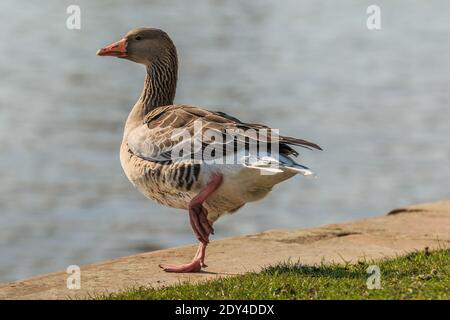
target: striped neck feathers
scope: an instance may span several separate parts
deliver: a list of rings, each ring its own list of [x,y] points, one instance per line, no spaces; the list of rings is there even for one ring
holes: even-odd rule
[[[169,105],[173,104],[176,91],[177,79],[177,71],[178,67],[176,51],[170,50],[164,57],[154,60],[151,64],[147,66],[147,73],[142,93],[139,99],[143,107],[144,115],[156,108],[156,107]]]

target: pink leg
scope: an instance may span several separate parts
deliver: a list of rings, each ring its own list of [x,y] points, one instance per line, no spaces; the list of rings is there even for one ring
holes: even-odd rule
[[[222,181],[222,175],[214,175],[206,187],[195,197],[191,201],[189,205],[189,217],[191,226],[195,235],[200,242],[196,255],[190,263],[179,265],[159,265],[164,271],[171,272],[196,272],[200,271],[202,267],[207,267],[204,263],[206,247],[209,241],[209,234],[214,234],[213,223],[207,219],[208,212],[203,206],[204,201],[213,193],[218,189]]]
[[[191,226],[195,235],[200,242],[207,244],[209,241],[209,234],[213,233],[212,223],[207,220],[208,211],[203,206],[203,204],[210,195],[216,191],[222,182],[222,175],[214,175],[210,181],[204,189],[195,197],[191,201],[189,205],[189,215]]]
[[[169,272],[181,273],[194,272],[198,272],[200,271],[202,267],[207,267],[204,263],[206,244],[202,243],[200,243],[195,256],[191,262],[186,264],[177,265],[165,264],[160,264],[159,267],[161,267],[164,271]]]

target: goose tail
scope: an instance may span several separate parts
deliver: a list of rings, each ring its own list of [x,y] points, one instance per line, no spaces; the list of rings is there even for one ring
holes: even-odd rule
[[[251,157],[247,157],[244,162],[244,164],[246,167],[260,170],[262,174],[274,174],[281,173],[286,171],[290,171],[305,176],[315,176],[315,173],[307,167],[300,164],[296,162],[287,156],[281,155],[280,156],[279,160],[271,156],[265,156],[259,157],[255,159]]]

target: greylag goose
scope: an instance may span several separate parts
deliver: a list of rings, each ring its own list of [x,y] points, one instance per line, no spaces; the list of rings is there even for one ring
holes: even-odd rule
[[[193,232],[200,243],[196,255],[190,263],[179,265],[159,265],[166,272],[198,272],[205,266],[205,252],[210,235],[214,233],[213,224],[222,214],[235,212],[247,203],[262,199],[272,190],[273,186],[297,174],[312,175],[312,171],[292,160],[298,153],[291,146],[320,149],[318,145],[304,140],[278,135],[276,131],[264,125],[243,122],[222,112],[213,112],[194,106],[173,104],[176,88],[178,63],[175,45],[163,30],[152,28],[138,28],[130,31],[119,41],[97,51],[98,56],[114,56],[145,65],[147,71],[143,91],[130,113],[126,122],[120,152],[121,165],[131,183],[147,197],[163,205],[187,210]]]

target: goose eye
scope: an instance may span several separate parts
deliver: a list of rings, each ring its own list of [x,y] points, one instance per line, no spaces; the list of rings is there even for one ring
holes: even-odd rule
[[[140,40],[142,39],[141,36],[136,36],[135,39],[139,41]]]

